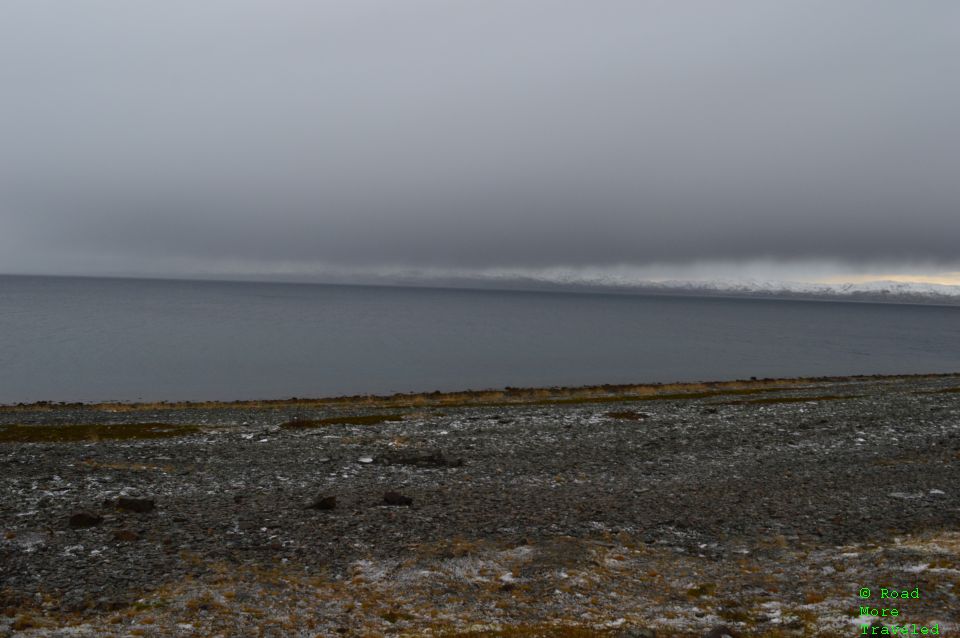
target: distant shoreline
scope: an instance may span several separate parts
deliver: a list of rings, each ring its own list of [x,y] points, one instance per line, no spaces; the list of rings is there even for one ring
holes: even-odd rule
[[[352,278],[332,277],[321,279],[218,275],[205,274],[197,277],[177,276],[0,273],[0,278],[45,279],[170,283],[306,286],[493,293],[536,293],[565,295],[636,296],[641,297],[780,301],[921,306],[953,308],[960,307],[960,293],[953,295],[907,288],[903,290],[792,290],[787,288],[751,289],[745,285],[713,286],[703,283],[639,282],[635,284],[589,282],[557,282],[548,280],[513,278],[505,279],[369,277]]]
[[[960,383],[959,372],[880,375],[854,375],[747,379],[635,384],[610,384],[575,386],[532,387],[434,392],[398,393],[386,395],[349,395],[329,397],[293,397],[282,399],[247,399],[227,401],[75,402],[42,401],[0,404],[0,412],[43,409],[54,410],[63,408],[126,411],[203,408],[282,408],[295,406],[352,408],[508,406],[512,405],[590,403],[668,399],[697,398],[734,392],[747,394],[828,383],[873,381],[889,382],[957,377]]]

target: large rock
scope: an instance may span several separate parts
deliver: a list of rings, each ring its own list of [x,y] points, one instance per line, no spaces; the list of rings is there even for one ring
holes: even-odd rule
[[[131,530],[123,529],[118,529],[113,531],[113,537],[115,541],[122,542],[134,542],[139,540],[139,535],[135,532]]]
[[[384,494],[383,500],[384,504],[392,506],[411,506],[413,501],[412,498],[405,496],[395,491],[389,491]]]
[[[74,529],[87,528],[98,525],[103,522],[103,517],[99,515],[88,512],[77,512],[70,516],[69,521],[69,526]]]
[[[308,509],[327,510],[332,510],[336,508],[336,496],[327,496],[319,495],[311,501],[307,506]]]
[[[117,508],[123,510],[139,513],[149,513],[155,509],[155,501],[151,498],[138,498],[121,496],[117,500]]]

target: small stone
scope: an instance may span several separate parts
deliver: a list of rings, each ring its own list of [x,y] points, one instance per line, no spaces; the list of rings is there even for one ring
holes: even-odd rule
[[[405,496],[395,491],[389,491],[384,494],[383,500],[384,504],[392,506],[411,506],[413,501],[412,498]]]
[[[357,462],[364,464],[368,464],[373,463],[373,458],[371,457],[360,457]]]
[[[121,496],[117,500],[116,505],[118,509],[140,513],[149,513],[155,509],[155,499],[126,497]]]
[[[70,516],[69,523],[69,527],[76,529],[93,527],[102,523],[103,517],[99,515],[86,512],[78,512]]]
[[[336,496],[318,496],[306,506],[309,509],[328,510],[332,510],[336,508]]]

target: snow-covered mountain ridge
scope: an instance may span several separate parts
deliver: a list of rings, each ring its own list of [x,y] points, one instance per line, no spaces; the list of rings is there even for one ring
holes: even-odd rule
[[[877,281],[858,283],[816,283],[785,281],[771,281],[755,279],[685,281],[678,280],[658,281],[630,281],[619,278],[613,279],[603,278],[590,280],[569,280],[565,282],[554,280],[553,284],[577,287],[603,288],[615,290],[669,294],[729,295],[738,296],[865,301],[881,301],[907,303],[922,303],[960,305],[960,286],[929,283],[890,281]]]
[[[858,283],[821,283],[767,280],[753,278],[698,280],[646,280],[619,273],[588,274],[572,271],[554,271],[535,275],[503,272],[469,276],[450,276],[432,277],[416,276],[391,278],[390,283],[404,285],[423,285],[455,287],[570,291],[703,296],[719,296],[901,303],[947,305],[960,305],[960,285],[893,281],[874,281]]]
[[[876,281],[860,283],[819,283],[772,281],[746,279],[740,280],[693,281],[666,281],[653,284],[658,287],[685,289],[698,289],[722,291],[754,293],[789,293],[839,295],[864,294],[897,295],[912,295],[960,297],[960,286],[954,286],[941,284],[889,281]]]
[[[326,272],[320,278],[324,283],[478,289],[523,290],[704,296],[720,296],[923,304],[960,306],[960,285],[908,281],[880,280],[863,282],[829,283],[740,277],[736,278],[652,279],[629,269],[604,269],[549,268],[535,270],[495,269],[475,271],[458,271],[422,269],[405,269],[388,272],[346,273]]]

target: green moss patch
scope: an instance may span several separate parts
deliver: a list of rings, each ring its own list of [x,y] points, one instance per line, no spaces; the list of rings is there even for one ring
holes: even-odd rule
[[[316,419],[296,419],[282,424],[281,428],[292,429],[316,428],[334,425],[374,425],[385,422],[401,421],[404,415],[398,414],[377,414],[375,415],[341,416]]]
[[[199,430],[198,426],[157,423],[130,423],[126,424],[90,424],[68,425],[30,425],[18,424],[0,425],[0,443],[54,443],[87,442],[105,440],[154,439],[183,436],[195,433]]]

